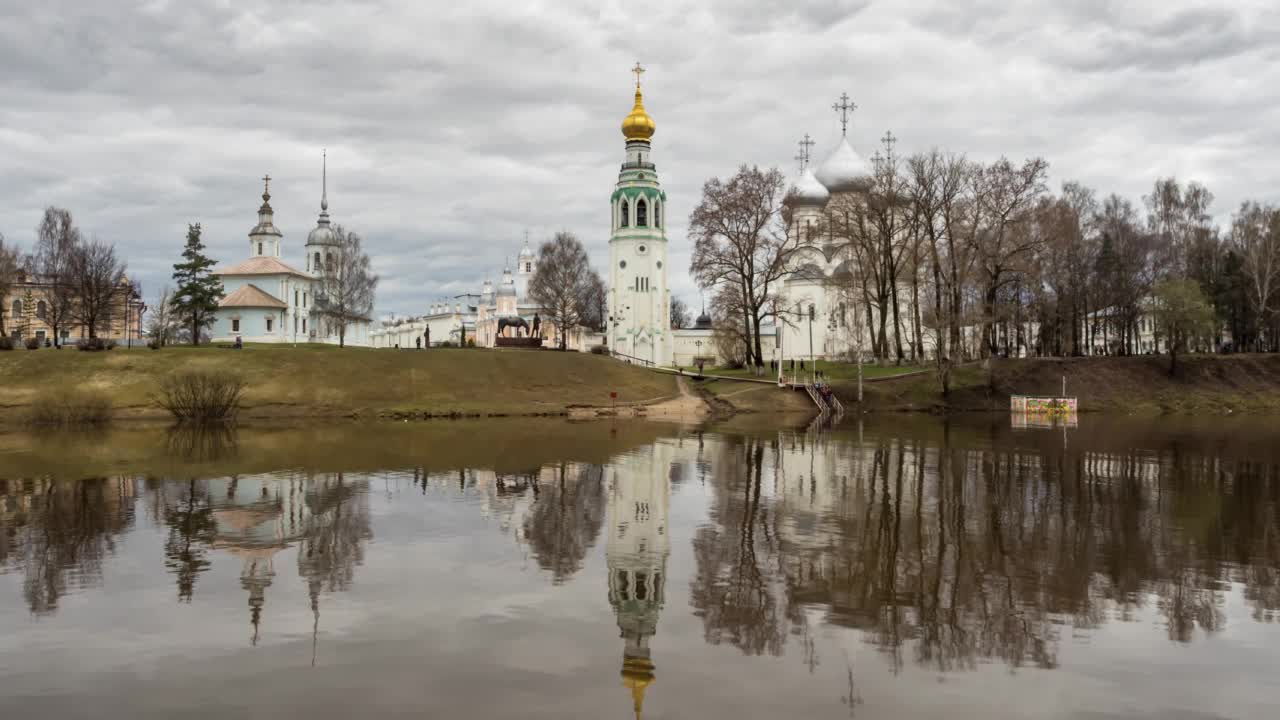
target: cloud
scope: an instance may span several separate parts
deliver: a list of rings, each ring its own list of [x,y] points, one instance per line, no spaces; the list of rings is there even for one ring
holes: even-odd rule
[[[519,249],[526,229],[536,242],[563,228],[578,233],[602,268],[607,251],[608,203],[623,150],[618,125],[631,106],[630,64],[645,63],[646,105],[659,123],[653,153],[668,194],[673,288],[695,307],[699,296],[689,277],[685,221],[706,178],[727,175],[743,162],[791,169],[796,140],[809,131],[819,160],[836,144],[840,127],[829,106],[845,90],[859,103],[849,137],[865,156],[891,128],[903,153],[939,146],[982,159],[1044,155],[1057,181],[1072,179],[1137,200],[1159,174],[1206,181],[1217,196],[1216,213],[1228,213],[1245,198],[1276,201],[1278,169],[1257,160],[1277,153],[1280,22],[1270,3],[863,2],[855,1],[663,3],[643,8],[620,2],[461,3],[163,0],[103,3],[0,1],[0,233],[28,245],[44,205],[69,207],[85,230],[117,243],[149,295],[166,281],[189,222],[201,221],[212,253],[228,263],[246,255],[264,174],[269,173],[286,259],[301,263],[302,245],[318,214],[320,149],[328,148],[333,219],[363,234],[383,280],[378,310],[413,314],[440,296],[473,289]]]

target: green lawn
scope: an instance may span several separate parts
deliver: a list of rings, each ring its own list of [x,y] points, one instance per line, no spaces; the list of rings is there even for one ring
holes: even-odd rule
[[[49,393],[61,388],[102,393],[111,399],[117,411],[129,415],[156,414],[151,398],[159,378],[183,369],[214,369],[236,372],[247,380],[246,411],[247,415],[346,415],[356,412],[402,411],[480,414],[526,414],[562,412],[570,406],[609,406],[614,391],[618,402],[643,402],[677,394],[674,378],[595,355],[546,351],[500,351],[475,349],[379,350],[312,345],[293,346],[249,346],[239,351],[215,347],[172,347],[156,351],[141,349],[86,353],[72,349],[0,352],[0,378],[4,378],[0,402],[0,419],[12,420]]]

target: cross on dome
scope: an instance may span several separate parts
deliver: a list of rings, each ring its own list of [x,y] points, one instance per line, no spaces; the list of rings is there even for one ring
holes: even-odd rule
[[[891,131],[886,131],[885,135],[881,138],[883,144],[886,149],[886,153],[889,157],[893,157],[893,151],[897,141],[897,137],[893,135]]]
[[[637,61],[634,68],[630,71],[636,75],[636,87],[639,88],[640,86],[641,75],[645,72],[645,68]]]
[[[851,112],[857,109],[856,103],[852,103],[847,93],[842,93],[837,103],[833,104],[833,110],[840,114],[842,130],[842,136],[847,135],[847,128],[849,116]]]
[[[800,150],[796,158],[801,164],[801,172],[807,167],[811,159],[811,148],[816,144],[807,132],[799,142]]]
[[[263,197],[264,201],[269,201],[270,197],[269,192],[269,183],[271,179],[270,175],[264,175],[264,190]]]

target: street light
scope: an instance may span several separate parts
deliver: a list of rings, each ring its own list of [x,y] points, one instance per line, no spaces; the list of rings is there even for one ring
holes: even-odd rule
[[[810,367],[812,380],[816,381],[816,368],[813,344],[813,323],[815,316],[815,306],[811,303],[808,309],[809,331]]]

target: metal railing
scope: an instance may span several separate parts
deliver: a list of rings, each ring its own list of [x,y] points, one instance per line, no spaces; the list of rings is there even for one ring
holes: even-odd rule
[[[611,349],[610,352],[610,356],[628,363],[638,364],[647,367],[655,367],[653,361],[621,353]]]

